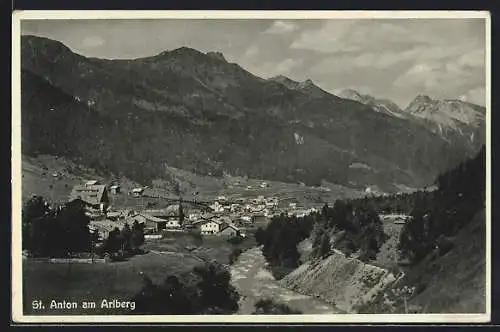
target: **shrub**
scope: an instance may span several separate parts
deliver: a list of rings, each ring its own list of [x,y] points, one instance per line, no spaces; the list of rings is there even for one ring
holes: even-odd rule
[[[231,265],[236,261],[243,251],[239,248],[235,248],[229,255],[229,264]]]
[[[281,303],[277,303],[270,299],[261,299],[254,304],[255,309],[252,314],[256,315],[259,314],[302,314],[302,311],[295,310],[286,305]]]
[[[230,238],[226,241],[229,242],[231,244],[236,245],[241,244],[243,242],[244,238],[240,236],[235,236]]]
[[[136,303],[136,308],[135,313],[146,314],[234,314],[238,309],[239,295],[230,283],[231,277],[229,271],[219,264],[215,262],[211,262],[200,266],[196,266],[193,270],[179,275],[169,275],[161,285],[156,285],[152,283],[151,279],[146,276],[143,277],[144,284],[141,291],[132,298]]]

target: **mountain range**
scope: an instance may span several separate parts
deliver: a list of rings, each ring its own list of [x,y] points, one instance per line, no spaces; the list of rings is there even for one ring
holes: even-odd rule
[[[485,111],[482,107],[458,101],[435,101],[418,98],[402,111],[393,103],[353,92],[337,96],[322,89],[309,80],[297,82],[283,76],[265,79],[252,74],[237,64],[228,62],[220,51],[204,53],[185,47],[166,51],[150,57],[127,60],[114,60],[85,57],[73,52],[62,43],[42,37],[22,36],[21,44],[22,90],[22,150],[25,155],[48,154],[61,155],[97,169],[123,175],[143,183],[162,177],[167,165],[202,174],[220,175],[226,173],[264,179],[319,185],[323,181],[358,187],[375,185],[387,192],[397,191],[400,185],[419,187],[431,184],[437,174],[475,154],[484,142]]]

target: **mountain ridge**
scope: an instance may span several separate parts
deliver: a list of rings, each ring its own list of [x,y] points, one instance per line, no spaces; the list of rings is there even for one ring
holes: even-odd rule
[[[400,119],[379,115],[370,106],[337,97],[326,92],[317,95],[317,86],[306,81],[298,89],[291,89],[278,82],[258,77],[239,66],[222,60],[218,54],[209,55],[180,48],[175,52],[162,52],[158,56],[126,60],[87,58],[51,44],[50,39],[22,38],[23,98],[24,127],[35,128],[24,140],[29,142],[26,153],[42,152],[69,153],[101,166],[126,171],[132,179],[143,178],[147,181],[162,174],[162,167],[166,164],[196,172],[217,174],[223,172],[262,178],[319,184],[322,180],[360,186],[375,185],[394,191],[394,182],[413,186],[431,182],[434,174],[459,162],[466,156],[475,153],[475,147],[454,145],[419,125]],[[62,141],[56,141],[52,115],[43,121],[43,133],[35,129],[36,122],[42,120],[49,104],[59,104],[61,93],[81,102],[77,105],[92,105],[92,113],[99,125],[80,122],[84,128],[76,133],[67,132]],[[79,106],[62,103],[65,109],[56,113],[62,126],[76,126],[70,115],[75,108],[83,119],[89,115]],[[348,168],[352,162],[365,162],[373,171]],[[42,95],[35,93],[41,89],[51,91]],[[82,135],[93,137],[95,142]]]

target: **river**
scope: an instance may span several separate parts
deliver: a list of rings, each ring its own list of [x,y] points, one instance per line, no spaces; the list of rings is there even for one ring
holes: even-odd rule
[[[237,289],[241,296],[239,314],[247,315],[252,313],[254,309],[254,304],[260,299],[268,298],[280,303],[286,304],[292,309],[301,311],[304,314],[335,314],[341,312],[333,306],[317,298],[301,294],[282,287],[279,283],[265,267],[266,263],[265,259],[260,248],[252,248],[242,253],[237,260],[231,267],[231,283]]]

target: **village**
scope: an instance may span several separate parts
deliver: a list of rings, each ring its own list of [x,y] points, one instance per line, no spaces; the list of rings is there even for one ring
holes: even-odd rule
[[[265,224],[271,218],[282,213],[301,217],[316,211],[316,208],[299,208],[296,203],[280,204],[279,199],[273,196],[267,198],[262,195],[251,198],[241,198],[231,199],[225,196],[219,196],[210,202],[183,200],[182,198],[172,199],[161,199],[157,197],[155,203],[141,204],[141,200],[151,198],[147,193],[148,187],[139,187],[123,193],[119,184],[105,184],[95,180],[89,180],[84,183],[75,185],[72,190],[68,202],[81,201],[86,208],[86,213],[90,220],[90,230],[98,233],[100,241],[106,239],[111,231],[116,229],[120,230],[127,225],[131,225],[137,222],[144,226],[145,240],[152,239],[160,239],[171,233],[196,232],[203,236],[246,237],[247,232]],[[127,205],[135,207],[117,208],[112,205],[113,198],[120,195],[137,201]],[[261,186],[269,186],[264,181]],[[161,204],[165,207],[157,207]]]

